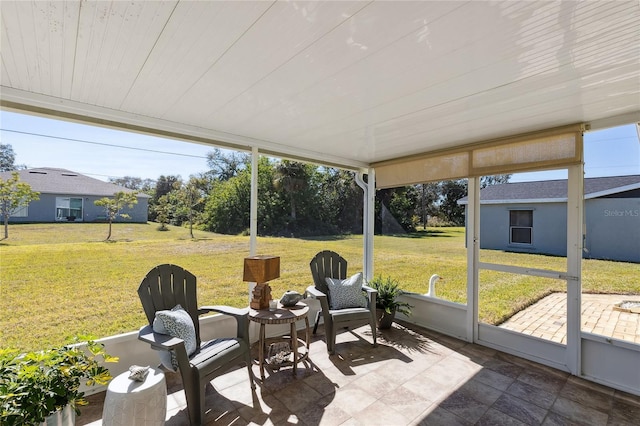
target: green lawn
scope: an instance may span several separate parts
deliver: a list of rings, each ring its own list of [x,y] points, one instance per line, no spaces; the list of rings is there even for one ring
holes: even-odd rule
[[[192,241],[187,229],[172,227],[166,232],[157,231],[157,224],[114,224],[112,242],[103,242],[107,232],[107,224],[54,224],[11,225],[9,239],[0,241],[0,346],[31,350],[64,343],[75,334],[90,334],[101,337],[138,329],[145,321],[136,291],[140,281],[149,269],[160,263],[176,263],[193,272],[199,279],[199,300],[201,304],[225,304],[245,307],[248,302],[247,284],[242,281],[242,261],[249,251],[249,237],[227,236],[197,231]],[[428,231],[404,236],[375,236],[374,247],[375,275],[391,276],[399,281],[404,290],[421,293],[427,292],[429,278],[434,272],[446,279],[437,285],[438,296],[455,302],[466,303],[466,257],[463,228],[429,228]],[[351,274],[362,270],[362,235],[303,239],[281,238],[258,238],[258,254],[281,255],[281,278],[270,282],[275,298],[290,289],[302,292],[311,282],[308,263],[320,249],[336,250],[348,260]],[[480,309],[481,320],[490,323],[498,323],[551,291],[563,291],[564,282],[483,270],[481,274]],[[583,290],[591,292],[640,294],[640,264],[587,260],[583,264]],[[564,270],[566,262],[565,258],[486,251],[481,252],[481,261],[511,264],[543,269]]]

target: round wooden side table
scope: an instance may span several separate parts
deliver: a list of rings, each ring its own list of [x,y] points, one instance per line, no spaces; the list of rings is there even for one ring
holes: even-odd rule
[[[283,307],[279,302],[277,309],[273,311],[267,310],[260,310],[250,309],[249,314],[249,319],[260,324],[259,343],[259,357],[258,361],[260,368],[260,374],[262,381],[265,378],[264,373],[265,366],[271,370],[276,370],[286,366],[292,366],[293,374],[297,374],[297,364],[302,361],[308,358],[310,333],[308,317],[309,307],[305,304],[300,302],[292,307]],[[281,357],[276,353],[265,359],[265,353],[267,353],[265,334],[265,327],[270,324],[290,324],[290,336],[277,339],[281,342],[288,342],[293,358],[291,359],[286,356]],[[305,320],[305,338],[304,342],[299,340],[297,336],[296,321]],[[271,348],[278,348],[278,342],[271,344]],[[283,355],[287,354],[285,349]]]

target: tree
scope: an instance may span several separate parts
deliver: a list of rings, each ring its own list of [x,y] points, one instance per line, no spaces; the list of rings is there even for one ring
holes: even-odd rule
[[[290,207],[290,216],[292,220],[296,221],[297,211],[297,202],[301,194],[306,188],[308,184],[308,175],[304,164],[299,162],[283,160],[276,165],[275,171],[276,173],[274,183],[275,188],[284,192],[289,201]]]
[[[426,230],[429,216],[433,216],[437,214],[437,203],[440,197],[438,184],[434,182],[424,183],[419,185],[420,218],[424,229]]]
[[[500,174],[498,175],[492,175],[482,176],[480,179],[480,188],[482,189],[488,186],[492,185],[508,183],[512,175],[510,174]]]
[[[167,194],[172,191],[175,187],[176,183],[182,184],[182,180],[180,176],[170,175],[167,176],[161,175],[156,182],[154,197],[154,201],[158,202],[157,201],[162,196]]]
[[[250,172],[245,172],[226,181],[218,183],[210,194],[205,209],[205,222],[206,230],[214,232],[229,234],[237,234],[246,230],[249,226],[250,195],[251,181]],[[260,204],[258,208],[260,214]]]
[[[195,208],[203,202],[204,198],[198,187],[198,180],[192,176],[187,184],[177,183],[174,185],[175,189],[166,196],[173,200],[176,208],[175,214],[177,215],[186,216],[189,223],[189,229],[191,238],[194,238],[193,233],[193,225],[196,212]]]
[[[157,180],[155,184],[155,190],[149,192],[144,191],[152,197],[149,201],[149,207],[150,209],[148,218],[152,221],[156,221],[156,215],[155,206],[159,205],[159,200],[162,196],[166,195],[173,190],[174,186],[177,182],[182,182],[181,177],[179,176],[168,175],[168,176],[161,175]]]
[[[105,241],[109,241],[112,233],[112,223],[116,218],[121,217],[125,219],[131,217],[127,214],[121,212],[124,207],[132,208],[137,202],[137,191],[129,193],[121,191],[115,193],[113,198],[105,197],[95,201],[94,204],[100,207],[104,207],[109,226],[108,230],[108,234]]]
[[[375,224],[376,232],[383,233],[383,224],[382,217],[383,206],[387,207],[392,215],[406,232],[414,232],[415,228],[414,217],[417,210],[419,196],[416,188],[412,186],[406,186],[402,187],[382,189],[376,192],[376,215]]]
[[[250,163],[250,155],[236,152],[231,152],[226,154],[221,150],[217,148],[207,154],[207,163],[210,169],[209,173],[212,179],[222,181],[226,181],[238,175],[243,169],[244,171]]]
[[[464,206],[459,205],[457,201],[467,195],[467,179],[459,179],[457,180],[448,180],[440,183],[441,200],[440,207],[441,216],[450,222],[458,226],[464,225]]]
[[[153,189],[155,184],[153,180],[149,179],[143,179],[139,177],[126,176],[119,178],[109,178],[109,182],[133,190],[145,192],[149,192]]]
[[[8,144],[0,144],[0,172],[7,171],[11,171],[16,170],[15,165],[15,154],[13,150],[12,145]]]
[[[0,212],[3,216],[4,220],[4,237],[6,240],[9,236],[8,231],[8,225],[9,217],[19,208],[28,206],[31,201],[39,200],[40,193],[32,190],[30,185],[20,181],[19,173],[13,172],[11,177],[5,181],[0,176]]]
[[[165,226],[169,220],[170,212],[171,207],[168,201],[168,195],[164,195],[158,200],[158,204],[153,207],[153,209],[156,215],[156,219],[160,224],[159,231],[165,231],[169,229]]]
[[[320,186],[318,190],[319,206],[318,211],[320,215],[319,220],[325,225],[327,233],[345,232],[348,233],[362,233],[363,191],[356,183],[354,172],[335,168],[324,168],[319,174]]]
[[[27,168],[26,165],[15,165],[15,153],[13,150],[12,145],[8,144],[0,144],[0,172],[7,171],[23,170]]]
[[[229,234],[237,234],[246,231],[250,225],[251,169],[244,169],[235,176],[225,181],[216,181],[207,199],[203,216],[203,220],[206,230],[214,232]],[[275,230],[280,228],[286,211],[281,199],[276,196],[273,186],[274,174],[272,165],[267,157],[260,157],[258,161],[258,231],[259,235],[273,234]]]

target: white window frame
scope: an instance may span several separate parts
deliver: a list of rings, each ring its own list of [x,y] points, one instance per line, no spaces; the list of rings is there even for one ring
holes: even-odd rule
[[[83,220],[84,208],[84,198],[80,197],[74,197],[71,196],[67,197],[56,197],[55,218],[56,221],[68,221],[68,217],[71,216],[71,200],[75,199],[79,199],[81,201],[80,214],[75,216],[75,220],[79,221]],[[63,216],[59,215],[59,209],[64,209],[68,210],[69,214]]]
[[[509,211],[509,245],[529,246],[533,245],[533,209],[513,209]],[[530,218],[531,226],[513,225],[512,222],[512,214],[515,212],[527,212],[530,214]],[[513,231],[517,229],[529,229],[529,242],[514,241]]]

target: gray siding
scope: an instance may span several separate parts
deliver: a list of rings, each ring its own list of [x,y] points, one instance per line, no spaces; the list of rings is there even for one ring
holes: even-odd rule
[[[566,256],[566,228],[567,224],[566,203],[554,203],[522,204],[514,203],[512,204],[482,204],[480,215],[481,221],[480,244],[482,249],[487,249]],[[586,233],[583,258],[602,259],[640,263],[640,198],[601,198],[585,200],[585,215]],[[513,209],[533,210],[532,245],[509,244],[509,211]]]
[[[517,204],[481,205],[480,213],[481,223],[480,243],[482,249],[494,249],[517,252],[559,255],[566,256],[566,203],[549,203],[532,205],[528,204]],[[510,211],[515,209],[522,210],[533,210],[532,245],[519,244],[509,244],[509,237]]]
[[[40,194],[40,200],[31,202],[28,209],[28,217],[10,217],[9,223],[56,222],[56,197],[63,197],[83,198],[83,216],[82,221],[87,222],[92,222],[105,218],[105,212],[103,207],[95,206],[94,202],[104,197],[100,196],[89,196],[81,197],[77,195],[57,194]],[[122,212],[128,214],[132,217],[128,219],[118,218],[115,222],[127,222],[146,223],[148,218],[148,198],[144,197],[138,197],[138,202],[132,209],[124,208]]]
[[[640,198],[607,198],[587,200],[585,212],[586,220],[585,258],[608,259],[640,263]]]

